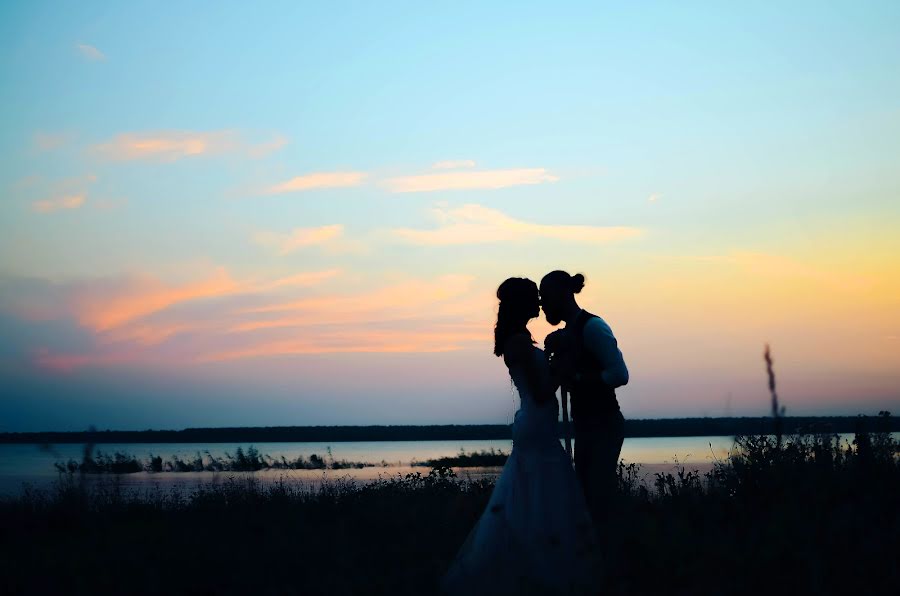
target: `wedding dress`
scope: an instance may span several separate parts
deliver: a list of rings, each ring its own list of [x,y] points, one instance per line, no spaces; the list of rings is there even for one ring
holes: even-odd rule
[[[476,594],[588,594],[597,566],[597,549],[585,501],[570,460],[558,439],[558,405],[555,399],[542,404],[537,402],[527,387],[525,365],[510,368],[510,374],[520,397],[520,405],[512,426],[513,448],[494,489],[486,509],[461,548],[442,584],[445,593],[472,596]],[[550,371],[544,352],[535,347],[530,355],[541,382],[550,385]]]

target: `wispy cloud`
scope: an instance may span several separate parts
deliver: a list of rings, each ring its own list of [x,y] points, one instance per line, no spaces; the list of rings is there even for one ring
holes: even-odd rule
[[[663,193],[653,193],[647,198],[648,202],[652,202],[650,203],[656,202],[663,197]]]
[[[446,172],[390,178],[382,183],[389,191],[397,193],[426,192],[453,190],[475,190],[498,189],[509,187],[525,185],[533,185],[551,182],[555,182],[560,179],[543,168],[528,168],[524,169],[513,169]]]
[[[338,353],[428,353],[453,351],[461,349],[467,344],[475,342],[484,342],[489,335],[489,331],[464,329],[435,330],[421,329],[412,331],[406,330],[358,330],[354,332],[346,330],[320,332],[310,337],[293,338],[285,340],[260,342],[236,349],[213,352],[200,358],[201,361],[214,362],[253,358],[294,355]]]
[[[183,302],[233,294],[241,288],[240,284],[232,278],[224,268],[217,268],[208,278],[199,281],[173,287],[153,277],[137,277],[113,284],[102,286],[93,285],[85,287],[77,294],[75,307],[80,324],[99,332],[112,329]]]
[[[107,58],[105,54],[95,47],[91,45],[82,43],[79,43],[75,45],[76,52],[77,50],[81,56],[90,61],[105,61]]]
[[[253,158],[260,158],[265,157],[285,147],[289,142],[287,137],[280,135],[276,135],[270,140],[255,144],[250,145],[247,150],[248,155]]]
[[[184,158],[205,155],[214,155],[236,150],[239,146],[236,133],[229,131],[198,132],[194,131],[159,131],[142,133],[126,133],[119,135],[108,141],[92,147],[92,153],[108,160],[119,161],[139,160],[174,161]]]
[[[151,276],[87,280],[72,284],[30,283],[9,284],[0,296],[2,311],[46,325],[54,321],[66,329],[73,321],[88,334],[77,346],[68,340],[54,346],[41,343],[31,349],[30,361],[46,371],[64,372],[87,367],[115,366],[124,362],[159,362],[218,361],[271,356],[344,352],[428,352],[456,350],[490,342],[493,292],[473,287],[474,277],[466,275],[447,275],[430,278],[404,277],[388,283],[358,276],[342,277],[337,290],[322,286],[339,275],[338,270],[312,271],[271,279],[238,281],[221,267],[195,280],[172,284]],[[18,303],[34,306],[28,295],[37,291],[39,310],[16,308]]]
[[[343,225],[336,224],[318,227],[296,228],[289,233],[285,234],[273,232],[260,232],[255,235],[255,239],[258,244],[272,249],[279,255],[289,254],[299,249],[314,246],[321,246],[342,236],[344,229]]]
[[[318,172],[298,176],[267,189],[268,194],[275,194],[313,190],[317,189],[351,187],[360,185],[367,176],[362,172]]]
[[[134,354],[120,351],[112,352],[92,352],[78,353],[54,352],[47,348],[40,348],[30,355],[31,364],[42,371],[53,373],[70,373],[78,369],[87,367],[116,365],[126,363],[134,359]]]
[[[35,201],[32,203],[32,207],[35,212],[45,214],[51,213],[62,210],[68,210],[77,209],[83,206],[86,201],[86,196],[83,192],[82,194],[76,194],[68,195]]]
[[[430,307],[467,295],[475,278],[467,275],[444,275],[431,280],[413,279],[396,283],[361,293],[327,295],[286,302],[279,302],[243,310],[244,314],[257,315],[274,313],[300,315],[292,318],[260,320],[243,323],[234,327],[234,331],[246,331],[265,327],[284,326],[296,326],[302,324],[322,324],[330,322],[358,322],[358,318],[384,320],[403,312],[408,316],[410,309]]]
[[[431,165],[432,169],[444,170],[453,169],[471,168],[476,166],[476,162],[473,160],[447,160],[443,161],[439,161]]]
[[[15,186],[17,194],[21,193],[23,200],[27,200],[35,213],[48,214],[60,211],[79,209],[88,203],[88,188],[98,179],[94,174],[80,176],[55,180],[50,180],[37,176],[31,176],[24,180],[19,181]],[[90,202],[94,205],[93,197]]]
[[[326,270],[304,272],[266,282],[254,282],[247,287],[253,292],[265,292],[281,288],[292,287],[307,287],[316,286],[336,277],[343,272],[339,269],[330,269]]]
[[[392,235],[396,238],[413,244],[430,246],[476,244],[526,241],[542,238],[550,238],[565,242],[592,244],[604,244],[642,236],[643,230],[635,227],[619,226],[557,225],[539,224],[516,219],[500,211],[475,204],[469,204],[458,208],[437,207],[432,210],[432,214],[439,224],[436,228],[423,230],[404,228],[392,230]]]
[[[244,294],[258,294],[289,287],[307,287],[320,284],[340,273],[336,269],[306,272],[271,280],[235,280],[224,267],[218,267],[201,279],[181,284],[168,284],[153,276],[135,276],[106,283],[85,284],[74,293],[73,305],[79,323],[97,332],[104,332],[121,327],[177,305],[200,300],[211,300]]]
[[[475,342],[487,343],[490,338],[489,314],[492,295],[473,292],[474,277],[466,275],[445,275],[430,279],[409,279],[367,291],[314,296],[296,301],[275,303],[242,311],[242,315],[250,318],[233,326],[228,330],[239,338],[237,348],[223,351],[216,350],[200,359],[214,361],[280,355],[343,352],[431,352],[457,350]],[[274,340],[268,336],[281,330],[287,332],[278,334]]]
[[[143,160],[169,162],[191,157],[231,154],[256,159],[265,157],[279,150],[288,144],[288,138],[278,134],[268,140],[256,142],[233,130],[205,131],[164,130],[160,131],[129,132],[118,135],[109,140],[89,148],[90,153],[103,159],[114,161]]]

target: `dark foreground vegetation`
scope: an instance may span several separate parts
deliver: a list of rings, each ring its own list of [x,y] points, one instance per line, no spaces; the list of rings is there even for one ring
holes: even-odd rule
[[[395,426],[295,426],[273,427],[192,428],[180,430],[151,430],[137,431],[91,430],[79,432],[34,432],[0,433],[0,443],[58,444],[62,443],[213,443],[318,442],[461,440],[511,440],[511,425],[433,425],[427,426],[399,425]],[[772,432],[772,419],[768,417],[726,417],[720,418],[626,419],[625,437],[731,436]],[[855,417],[794,417],[780,416],[784,433],[793,433],[805,428],[818,427],[824,432],[841,433],[854,433],[861,422]],[[892,432],[900,431],[900,420],[894,419],[890,421]],[[560,438],[564,434],[560,426]]]
[[[53,492],[27,491],[23,496],[0,502],[0,590],[7,593],[368,594],[430,594],[485,505],[492,487],[491,481],[460,478],[444,467],[363,485],[338,480],[313,489],[286,482],[269,486],[241,476],[187,492],[154,490],[129,493],[111,478],[100,485],[84,483],[79,473],[65,473]],[[620,465],[618,503],[598,530],[605,559],[597,594],[893,594],[900,583],[898,540],[900,533],[900,471],[897,442],[887,433],[860,430],[852,442],[839,443],[833,435],[813,433],[779,438],[763,435],[738,437],[733,455],[704,476],[687,469],[657,475],[651,486],[641,485],[639,467]],[[884,429],[890,428],[887,414],[879,419]]]
[[[445,467],[449,468],[472,467],[489,467],[502,466],[506,463],[509,453],[491,448],[492,449],[468,453],[461,449],[457,455],[453,456],[448,456],[426,460],[421,462],[413,461],[411,465],[416,466],[435,468],[440,468]]]
[[[334,459],[329,446],[326,458],[313,453],[307,458],[302,455],[290,460],[283,456],[277,459],[265,454],[261,454],[252,444],[245,452],[242,447],[238,447],[233,455],[227,452],[223,457],[218,457],[205,450],[203,455],[198,451],[194,458],[182,459],[176,455],[165,461],[161,456],[151,456],[146,460],[139,460],[135,456],[117,451],[113,454],[108,454],[101,451],[93,452],[94,445],[89,443],[85,447],[81,462],[71,459],[64,463],[58,462],[54,464],[61,474],[87,473],[92,474],[125,474],[141,472],[248,472],[264,470],[326,470],[357,469],[376,466],[375,464]],[[382,466],[388,466],[383,461]]]

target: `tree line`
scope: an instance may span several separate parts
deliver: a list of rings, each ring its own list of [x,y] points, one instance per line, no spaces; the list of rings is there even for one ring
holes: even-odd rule
[[[89,429],[85,431],[63,432],[14,432],[0,433],[0,443],[58,444],[63,443],[164,443],[309,442],[468,440],[511,440],[511,425],[373,425],[368,426],[301,426],[190,428],[179,430],[153,430],[133,431]],[[773,417],[730,417],[715,418],[626,419],[625,431],[626,437],[727,436],[774,433]],[[876,416],[810,417],[783,417],[779,419],[782,432],[789,434],[800,432],[813,433],[900,432],[900,419],[883,415]],[[560,422],[560,437],[564,430]]]

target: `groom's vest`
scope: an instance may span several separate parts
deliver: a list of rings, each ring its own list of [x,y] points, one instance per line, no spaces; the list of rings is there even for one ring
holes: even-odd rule
[[[572,419],[577,424],[588,424],[594,421],[602,421],[620,411],[614,388],[600,381],[590,381],[584,379],[574,383],[571,388]],[[586,347],[584,341],[584,329],[589,320],[597,316],[582,310],[572,326],[572,331],[576,341],[575,364],[575,372],[601,372],[603,368],[602,364]]]

